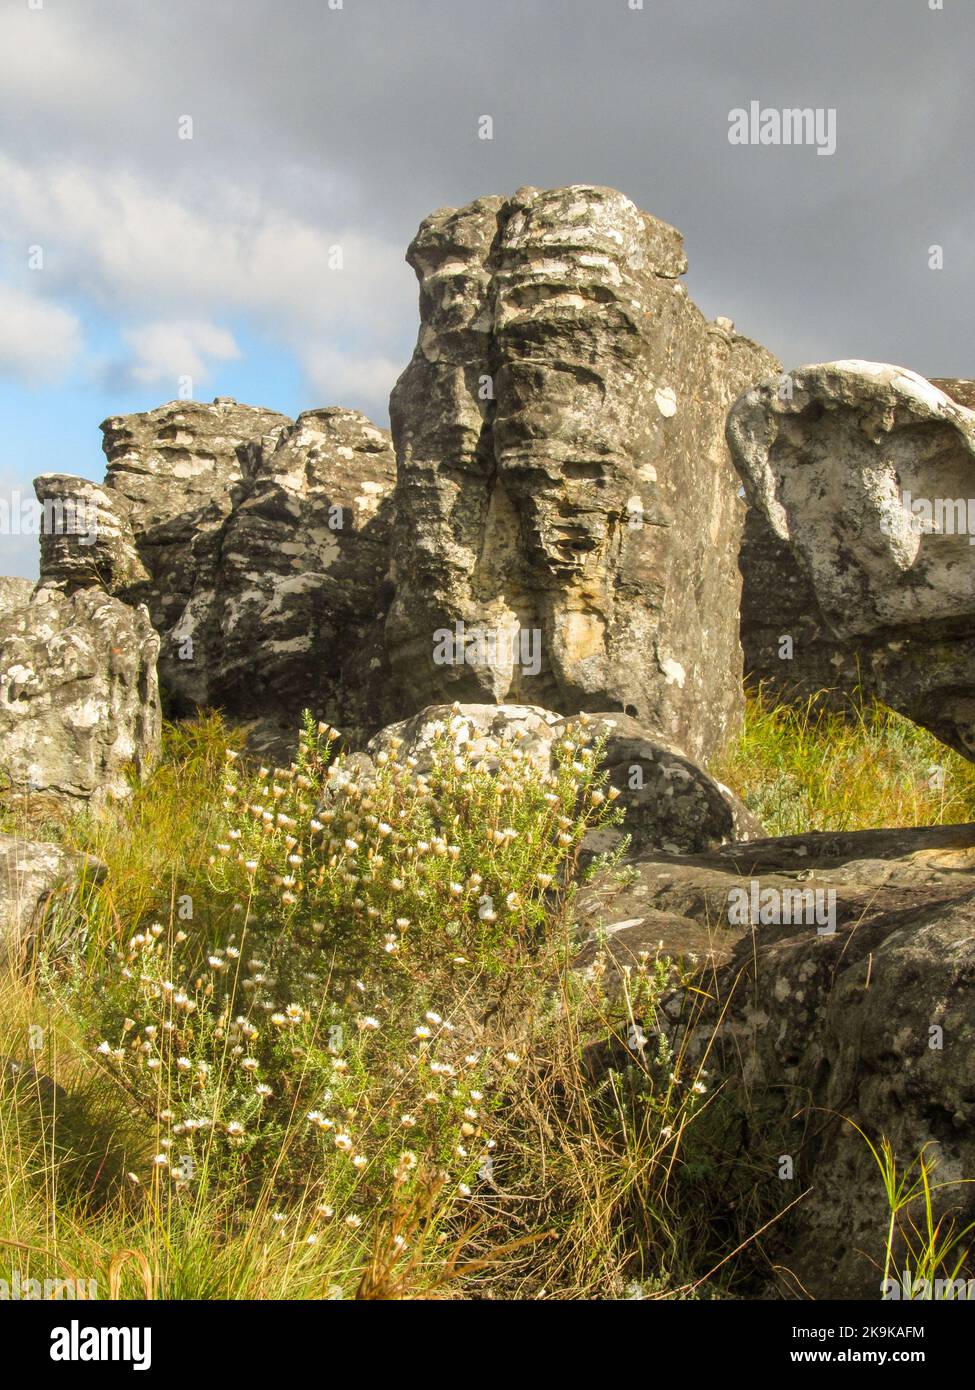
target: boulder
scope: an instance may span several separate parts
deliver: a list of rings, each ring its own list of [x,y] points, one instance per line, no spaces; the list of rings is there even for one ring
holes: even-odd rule
[[[608,773],[609,784],[618,788],[625,819],[619,828],[591,832],[584,845],[588,855],[611,852],[627,834],[634,850],[657,846],[677,853],[702,851],[733,840],[742,840],[765,833],[757,820],[730,790],[712,778],[677,749],[661,743],[628,716],[596,714],[584,716],[587,741],[605,740],[600,768]],[[399,741],[401,758],[413,758],[417,774],[429,772],[435,738],[449,730],[454,746],[464,750],[466,756],[495,764],[499,740],[516,741],[524,755],[545,771],[555,764],[556,748],[579,722],[538,707],[511,705],[461,705],[429,707],[413,717],[387,727],[370,741],[367,751],[373,758]]]
[[[400,759],[413,759],[414,771],[419,775],[426,775],[432,767],[434,745],[437,738],[449,733],[453,747],[471,760],[484,761],[495,770],[497,766],[497,752],[500,741],[517,743],[525,755],[540,769],[547,770],[551,766],[552,748],[562,719],[559,714],[534,706],[479,704],[461,704],[429,706],[407,720],[399,721],[379,731],[369,742],[366,751],[373,758],[398,746]]]
[[[97,587],[70,591],[40,585],[29,604],[0,614],[0,760],[11,793],[16,796],[38,793],[53,796],[69,807],[127,795],[129,766],[140,772],[157,755],[160,736],[160,716],[156,670],[159,642],[145,607],[133,608]]]
[[[625,819],[619,830],[593,833],[604,838],[600,848],[611,848],[616,836],[628,834],[631,852],[656,847],[676,853],[698,853],[732,841],[744,841],[764,836],[763,826],[734,793],[691,760],[682,750],[661,741],[628,716],[599,714],[591,716],[596,733],[606,739],[601,767],[608,772],[609,783],[620,791],[619,804],[625,808]]]
[[[621,966],[634,964],[639,952],[662,950],[701,970],[705,992],[674,993],[657,1020],[642,1020],[647,1032],[665,1030],[671,1045],[707,1058],[712,1088],[721,1087],[720,1103],[739,1115],[734,1126],[749,1157],[749,1209],[776,1214],[804,1192],[800,1202],[761,1239],[762,1253],[776,1271],[775,1295],[879,1299],[887,1209],[879,1172],[855,1123],[876,1146],[886,1136],[903,1172],[924,1147],[937,1181],[950,1184],[975,1170],[975,824],[914,829],[814,834],[726,846],[704,856],[641,855],[626,879],[607,874],[579,895],[580,968],[591,968],[598,954]],[[960,1228],[975,1218],[975,1190],[955,1184],[935,1193],[935,1215],[954,1216]],[[792,1176],[782,1179],[782,1156],[792,1159]],[[894,1265],[899,1276],[904,1252],[899,1240]]]
[[[532,188],[434,213],[423,222],[406,256],[420,281],[420,329],[414,356],[393,390],[390,409],[398,469],[392,577],[396,589],[387,624],[388,656],[407,712],[443,701],[529,703],[566,714],[582,710],[624,712],[698,761],[715,751],[736,727],[742,711],[737,558],[743,514],[723,437],[726,409],[744,386],[776,369],[775,360],[722,319],[710,324],[689,300],[680,278],[687,267],[680,234],[609,188],[575,186],[545,191]]]
[[[101,881],[107,872],[106,865],[90,856],[71,853],[55,843],[38,842],[0,834],[0,965],[14,964],[22,960],[30,942],[47,927],[53,928],[53,905],[70,897],[80,882],[95,883]]]
[[[975,548],[975,496],[975,413],[911,371],[883,364],[852,361],[804,367],[790,374],[791,390],[783,392],[777,378],[746,391],[728,416],[728,440],[750,501],[789,554],[811,590],[831,642],[842,649],[842,669],[856,668],[862,688],[928,729],[967,757],[975,757]]]

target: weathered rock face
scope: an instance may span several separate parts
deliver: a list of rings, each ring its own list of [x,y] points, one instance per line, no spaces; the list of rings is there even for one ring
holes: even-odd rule
[[[750,507],[747,512],[739,557],[742,581],[740,626],[746,684],[754,688],[761,685],[769,701],[804,704],[811,696],[838,709],[851,707],[849,697],[860,681],[855,651],[831,633],[821,613],[811,583],[795,559],[788,544],[779,538],[758,508]]]
[[[40,536],[40,582],[68,589],[98,586],[113,594],[124,593],[133,588],[149,586],[151,579],[139,557],[128,518],[128,504],[124,498],[111,495],[97,484],[72,475],[44,474],[34,480],[35,493],[44,512]]]
[[[708,325],[679,282],[686,266],[680,234],[609,189],[579,186],[551,191],[521,189],[512,199],[488,198],[426,218],[407,254],[420,280],[420,332],[414,357],[394,389],[390,407],[398,470],[393,577],[396,589],[387,627],[390,661],[408,709],[439,701],[528,701],[566,714],[584,709],[625,711],[698,760],[716,748],[733,728],[741,710],[737,558],[742,514],[722,437],[726,408],[744,386],[776,369],[774,359],[722,320]]]
[[[56,900],[70,896],[81,879],[91,884],[105,877],[105,865],[92,857],[73,854],[54,843],[32,841],[0,834],[0,965],[15,965],[23,958],[30,940],[41,932]]]
[[[35,587],[35,582],[29,579],[17,577],[0,577],[0,615],[4,614],[13,609],[24,606],[29,602]]]
[[[127,519],[147,578],[129,585],[124,596],[131,602],[146,602],[153,624],[162,637],[162,662],[166,684],[177,697],[183,694],[185,684],[190,702],[195,698],[192,662],[179,663],[170,634],[195,596],[212,594],[221,533],[241,484],[253,473],[264,436],[291,423],[277,412],[238,404],[230,398],[218,398],[211,404],[176,400],[149,412],[107,419],[101,426],[108,468],[104,489],[110,495],[117,517]]]
[[[807,578],[828,631],[858,668],[862,686],[966,755],[975,758],[975,555],[968,526],[975,535],[975,488],[975,413],[907,369],[865,362],[840,362],[799,369],[791,375],[793,390],[785,400],[774,381],[748,390],[729,413],[728,438],[749,498]]]
[[[216,704],[234,716],[261,719],[262,733],[273,746],[307,706],[354,736],[372,732],[397,714],[383,638],[388,595],[386,581],[395,464],[389,435],[354,410],[324,409],[305,412],[295,421],[219,397],[212,405],[173,403],[146,414],[111,419],[103,425],[109,468],[104,490],[88,484],[98,515],[97,559],[102,573],[122,574],[110,587],[129,603],[145,602],[162,639],[158,673],[174,713],[187,713],[195,706]],[[58,580],[92,562],[83,536],[51,544],[45,570]],[[79,488],[80,480],[56,479],[62,492]],[[137,568],[123,574],[125,562],[133,551]]]
[[[53,795],[72,805],[127,794],[126,765],[132,763],[138,771],[153,759],[159,746],[160,720],[156,667],[159,642],[144,607],[132,608],[98,588],[80,588],[67,593],[56,587],[40,586],[29,604],[0,615],[0,758],[13,795],[40,793]]]
[[[879,1299],[880,1271],[888,1212],[878,1170],[852,1119],[875,1143],[887,1136],[903,1173],[926,1143],[939,1182],[971,1177],[975,1163],[975,825],[808,835],[725,847],[707,856],[640,855],[631,882],[604,877],[578,899],[583,946],[579,968],[590,968],[599,948],[588,937],[597,932],[617,965],[634,964],[639,950],[664,951],[700,962],[713,1003],[701,1013],[688,1008],[688,996],[673,996],[663,1024],[675,1046],[686,1040],[692,1052],[707,1048],[713,1086],[723,1083],[722,1103],[740,1109],[743,1151],[748,1155],[749,1184],[765,1168],[749,1195],[774,1214],[811,1187],[800,1203],[762,1239],[763,1253],[778,1271],[779,1295]],[[936,1194],[936,1215],[953,1210],[960,1228],[975,1217],[975,1192],[956,1185]],[[779,1158],[793,1158],[795,1176],[783,1182]]]
[[[655,845],[676,852],[698,852],[735,840],[744,840],[763,833],[761,826],[734,794],[693,764],[683,753],[656,740],[627,716],[595,714],[587,717],[589,741],[605,738],[601,769],[607,771],[609,784],[617,788],[625,819],[620,828],[592,832],[585,847],[590,854],[612,850],[625,833],[636,851]],[[388,750],[394,737],[402,746],[402,756],[415,759],[415,770],[422,774],[430,769],[435,738],[449,730],[454,743],[470,757],[495,765],[498,740],[516,741],[523,755],[545,770],[555,765],[556,747],[568,737],[568,726],[575,722],[540,707],[509,705],[431,706],[411,718],[384,728],[367,746],[370,756]]]
[[[373,730],[395,714],[383,640],[391,501],[396,469],[389,435],[353,410],[327,409],[306,412],[276,435],[274,445],[262,453],[223,531],[211,595],[192,602],[172,631],[175,642],[199,628],[204,653],[192,663],[206,671],[205,698],[242,714],[281,713],[291,723],[306,706],[344,727]],[[198,624],[196,606],[205,609]]]

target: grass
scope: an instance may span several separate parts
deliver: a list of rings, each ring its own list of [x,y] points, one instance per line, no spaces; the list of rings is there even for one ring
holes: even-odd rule
[[[743,735],[710,770],[737,793],[762,822],[769,835],[792,835],[815,831],[849,831],[872,828],[943,824],[975,820],[975,766],[941,743],[931,734],[881,704],[865,702],[854,692],[846,710],[827,709],[811,697],[804,706],[770,705],[758,691],[748,702]]]
[[[0,1280],[95,1281],[99,1298],[722,1298],[755,1288],[754,1236],[780,1215],[763,1167],[740,1149],[740,1127],[705,1064],[669,1047],[659,1008],[686,980],[675,961],[647,954],[621,979],[601,955],[585,973],[574,969],[573,905],[584,833],[618,818],[584,719],[565,735],[554,772],[537,769],[516,742],[498,744],[496,772],[472,759],[454,721],[441,730],[429,773],[420,777],[395,745],[370,783],[338,752],[334,731],[306,720],[294,764],[278,770],[253,765],[217,715],[166,728],[164,759],[127,802],[97,814],[43,820],[49,834],[106,862],[108,877],[58,905],[43,950],[0,978],[0,1059],[10,1059],[0,1082]],[[752,702],[744,735],[718,770],[775,832],[967,818],[975,791],[969,767],[889,711],[862,708],[852,721]],[[933,1227],[928,1250],[955,1255],[957,1243]],[[8,806],[6,826],[37,824]],[[936,791],[929,783],[935,757],[945,774]]]

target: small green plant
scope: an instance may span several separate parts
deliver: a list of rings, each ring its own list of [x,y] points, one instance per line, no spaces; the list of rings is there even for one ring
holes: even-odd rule
[[[975,1229],[975,1221],[958,1230],[955,1219],[935,1215],[935,1195],[973,1180],[958,1180],[942,1183],[932,1182],[937,1160],[929,1159],[926,1145],[902,1171],[891,1144],[884,1134],[876,1146],[858,1125],[848,1120],[867,1145],[880,1173],[889,1212],[883,1251],[882,1286],[885,1298],[897,1287],[897,1297],[932,1299],[970,1297],[975,1281],[971,1276],[970,1246],[964,1243]]]

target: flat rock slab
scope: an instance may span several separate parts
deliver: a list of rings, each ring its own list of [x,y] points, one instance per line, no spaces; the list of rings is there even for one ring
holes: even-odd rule
[[[887,1212],[879,1172],[852,1120],[876,1143],[886,1135],[903,1171],[924,1147],[940,1182],[975,1175],[975,823],[951,826],[805,835],[731,845],[702,856],[641,855],[581,891],[577,903],[580,969],[590,969],[598,953],[617,970],[656,948],[699,968],[709,1005],[689,1010],[687,993],[674,994],[646,1030],[666,1028],[671,1044],[707,1054],[713,1085],[723,1085],[724,1102],[740,1105],[760,1199],[777,1211],[808,1187],[812,1190],[764,1241],[764,1251],[778,1270],[775,1292],[792,1296],[880,1298],[880,1277],[870,1258],[881,1259]],[[954,1186],[936,1194],[936,1214],[954,1213],[960,1227],[975,1218],[973,1189]],[[782,1183],[777,1162],[784,1153],[794,1160],[794,1180]]]

